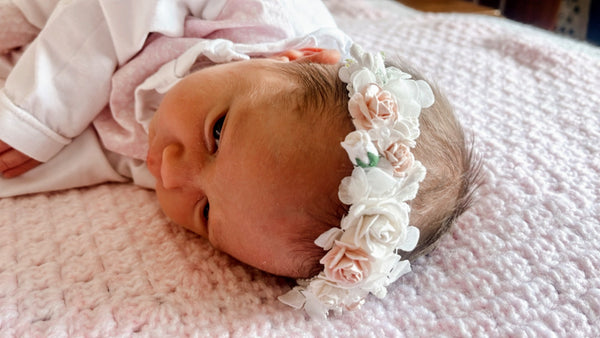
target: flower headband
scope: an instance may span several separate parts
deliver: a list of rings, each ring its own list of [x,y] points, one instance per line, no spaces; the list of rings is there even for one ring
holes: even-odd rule
[[[287,293],[279,297],[279,301],[298,309],[303,308],[311,317],[326,318],[330,310],[338,313],[359,307],[370,292],[381,299],[387,292],[386,287],[410,270],[409,260],[402,260],[397,251],[410,252],[415,248],[419,237],[419,229],[409,225],[410,206],[406,203],[416,197],[420,182],[425,178],[426,168],[410,153],[420,133],[418,119],[421,109],[433,105],[434,97],[430,87],[424,80],[413,80],[410,75],[394,67],[385,67],[383,55],[365,52],[355,44],[350,51],[351,57],[339,71],[339,78],[347,84],[349,95],[348,109],[356,130],[349,133],[341,144],[355,167],[351,175],[342,179],[338,195],[342,203],[350,205],[348,213],[342,218],[340,227],[333,228],[322,234],[315,240],[315,244],[328,251],[320,261],[325,269],[311,279],[299,279],[297,286]]]

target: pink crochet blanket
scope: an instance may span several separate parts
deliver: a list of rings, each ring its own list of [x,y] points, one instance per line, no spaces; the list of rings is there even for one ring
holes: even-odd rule
[[[322,321],[308,319],[305,314],[282,305],[275,298],[290,288],[288,281],[248,267],[212,249],[207,242],[168,222],[160,211],[153,192],[129,185],[107,184],[84,189],[0,199],[0,336],[157,336],[284,336],[499,336],[600,336],[600,152],[597,145],[600,140],[600,49],[567,40],[502,19],[454,14],[425,14],[409,12],[388,0],[327,2],[342,28],[370,50],[385,50],[388,56],[396,54],[417,66],[444,89],[482,157],[486,178],[473,208],[465,214],[433,253],[416,261],[411,272],[389,288],[389,295],[382,300],[371,297],[361,309]]]

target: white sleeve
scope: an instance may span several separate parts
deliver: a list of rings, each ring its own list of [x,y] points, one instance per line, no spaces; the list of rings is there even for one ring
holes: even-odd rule
[[[10,74],[4,88],[0,90],[0,139],[37,160],[44,162],[51,158],[87,127],[108,101],[111,77],[117,66],[123,64],[140,50],[150,32],[157,32],[171,36],[182,36],[186,14],[208,10],[205,0],[65,0],[58,2],[37,38],[27,49]],[[215,1],[212,7],[221,5],[224,1]],[[21,9],[25,7],[26,0],[20,0]],[[39,0],[29,0],[29,4],[36,4]]]

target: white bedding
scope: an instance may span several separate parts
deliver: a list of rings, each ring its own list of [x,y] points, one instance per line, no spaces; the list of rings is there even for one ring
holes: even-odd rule
[[[207,242],[169,223],[159,210],[153,193],[130,185],[112,184],[53,193],[0,199],[0,336],[226,336],[363,336],[372,337],[395,336],[600,336],[600,185],[600,95],[600,49],[564,39],[504,19],[456,14],[420,14],[387,0],[327,1],[341,27],[369,50],[384,50],[388,56],[397,54],[419,68],[446,92],[482,160],[486,179],[472,207],[441,242],[437,250],[413,264],[414,272],[401,277],[383,301],[373,297],[359,310],[323,321],[314,320],[278,302],[276,297],[289,289],[289,282],[248,267],[212,249]]]

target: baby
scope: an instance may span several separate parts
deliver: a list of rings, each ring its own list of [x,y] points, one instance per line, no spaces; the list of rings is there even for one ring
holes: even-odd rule
[[[120,176],[128,176],[142,186],[153,185],[163,212],[174,222],[207,239],[213,246],[245,263],[270,273],[299,279],[299,285],[280,299],[291,306],[304,307],[311,316],[324,317],[330,310],[339,311],[359,306],[369,292],[383,298],[386,287],[409,269],[408,262],[429,251],[469,205],[478,173],[461,128],[445,98],[405,65],[385,65],[381,55],[367,53],[337,37],[338,50],[305,46],[307,39],[262,45],[249,53],[247,45],[229,46],[228,56],[244,51],[257,57],[209,66],[197,54],[184,75],[151,93],[162,95],[142,95],[147,102],[160,102],[156,110],[135,112],[138,123],[147,132],[146,165],[140,170],[138,158],[128,162],[113,149],[103,149],[106,160]],[[36,156],[10,142],[19,138],[4,130],[0,135],[1,188],[18,186],[21,178],[44,181],[45,166],[56,160]],[[10,91],[4,90],[4,108],[0,105],[0,123],[10,120]],[[89,12],[95,1],[81,1]],[[204,50],[210,61],[224,61]],[[340,64],[340,52],[348,55],[348,60]],[[100,122],[96,128],[102,140],[102,126]],[[173,65],[181,64],[185,58],[179,57]],[[146,167],[154,180],[143,174]],[[326,41],[317,34],[315,41]],[[297,29],[292,35],[306,32]]]

